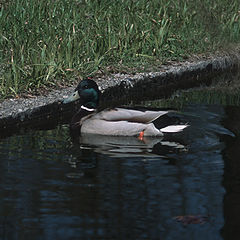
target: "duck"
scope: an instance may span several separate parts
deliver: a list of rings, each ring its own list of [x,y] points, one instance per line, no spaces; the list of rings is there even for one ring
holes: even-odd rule
[[[63,100],[63,104],[67,104],[74,101],[80,101],[80,108],[72,117],[70,125],[71,130],[76,131],[80,131],[80,134],[92,134],[112,136],[137,136],[141,139],[144,137],[155,137],[162,136],[166,133],[173,133],[180,132],[186,128],[189,124],[165,124],[159,128],[154,125],[154,121],[159,120],[160,123],[162,118],[170,111],[151,110],[145,109],[133,109],[122,107],[109,108],[99,111],[99,103],[101,95],[101,92],[97,84],[93,79],[88,78],[80,81],[73,93]]]

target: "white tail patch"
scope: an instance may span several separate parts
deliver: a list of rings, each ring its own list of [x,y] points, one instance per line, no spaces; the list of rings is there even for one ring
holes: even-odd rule
[[[183,130],[184,129],[190,125],[171,125],[169,126],[168,126],[159,130],[162,132],[169,133],[179,132]]]

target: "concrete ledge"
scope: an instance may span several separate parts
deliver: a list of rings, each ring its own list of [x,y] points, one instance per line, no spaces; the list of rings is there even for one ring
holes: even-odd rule
[[[182,89],[186,89],[199,86],[202,84],[211,84],[212,79],[220,75],[238,70],[239,58],[235,55],[229,55],[195,62],[186,62],[173,66],[162,66],[160,72],[141,73],[133,75],[125,74],[116,74],[102,78],[95,79],[103,91],[101,106],[104,107],[125,104],[130,101],[134,101],[159,99],[164,97],[168,97],[177,90]],[[46,96],[42,96],[31,99],[10,99],[5,101],[0,104],[0,137],[4,132],[15,131],[22,127],[42,126],[47,126],[50,128],[51,124],[56,124],[56,122],[68,122],[73,113],[79,106],[76,104],[69,104],[63,105],[61,102],[63,98],[73,91],[74,87],[58,91],[53,91]]]

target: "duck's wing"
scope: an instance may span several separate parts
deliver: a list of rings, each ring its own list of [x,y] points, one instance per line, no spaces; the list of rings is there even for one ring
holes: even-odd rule
[[[140,123],[149,123],[153,121],[163,115],[169,112],[167,111],[142,111],[129,109],[119,108],[113,108],[115,109],[110,109],[102,111],[98,113],[94,116],[94,118],[101,119],[107,121],[124,121]]]

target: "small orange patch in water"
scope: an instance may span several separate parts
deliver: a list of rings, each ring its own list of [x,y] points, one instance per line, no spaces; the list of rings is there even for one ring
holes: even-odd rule
[[[177,216],[173,218],[175,219],[179,222],[183,223],[184,225],[191,224],[203,224],[208,221],[208,216],[196,215],[187,215],[183,216]]]

